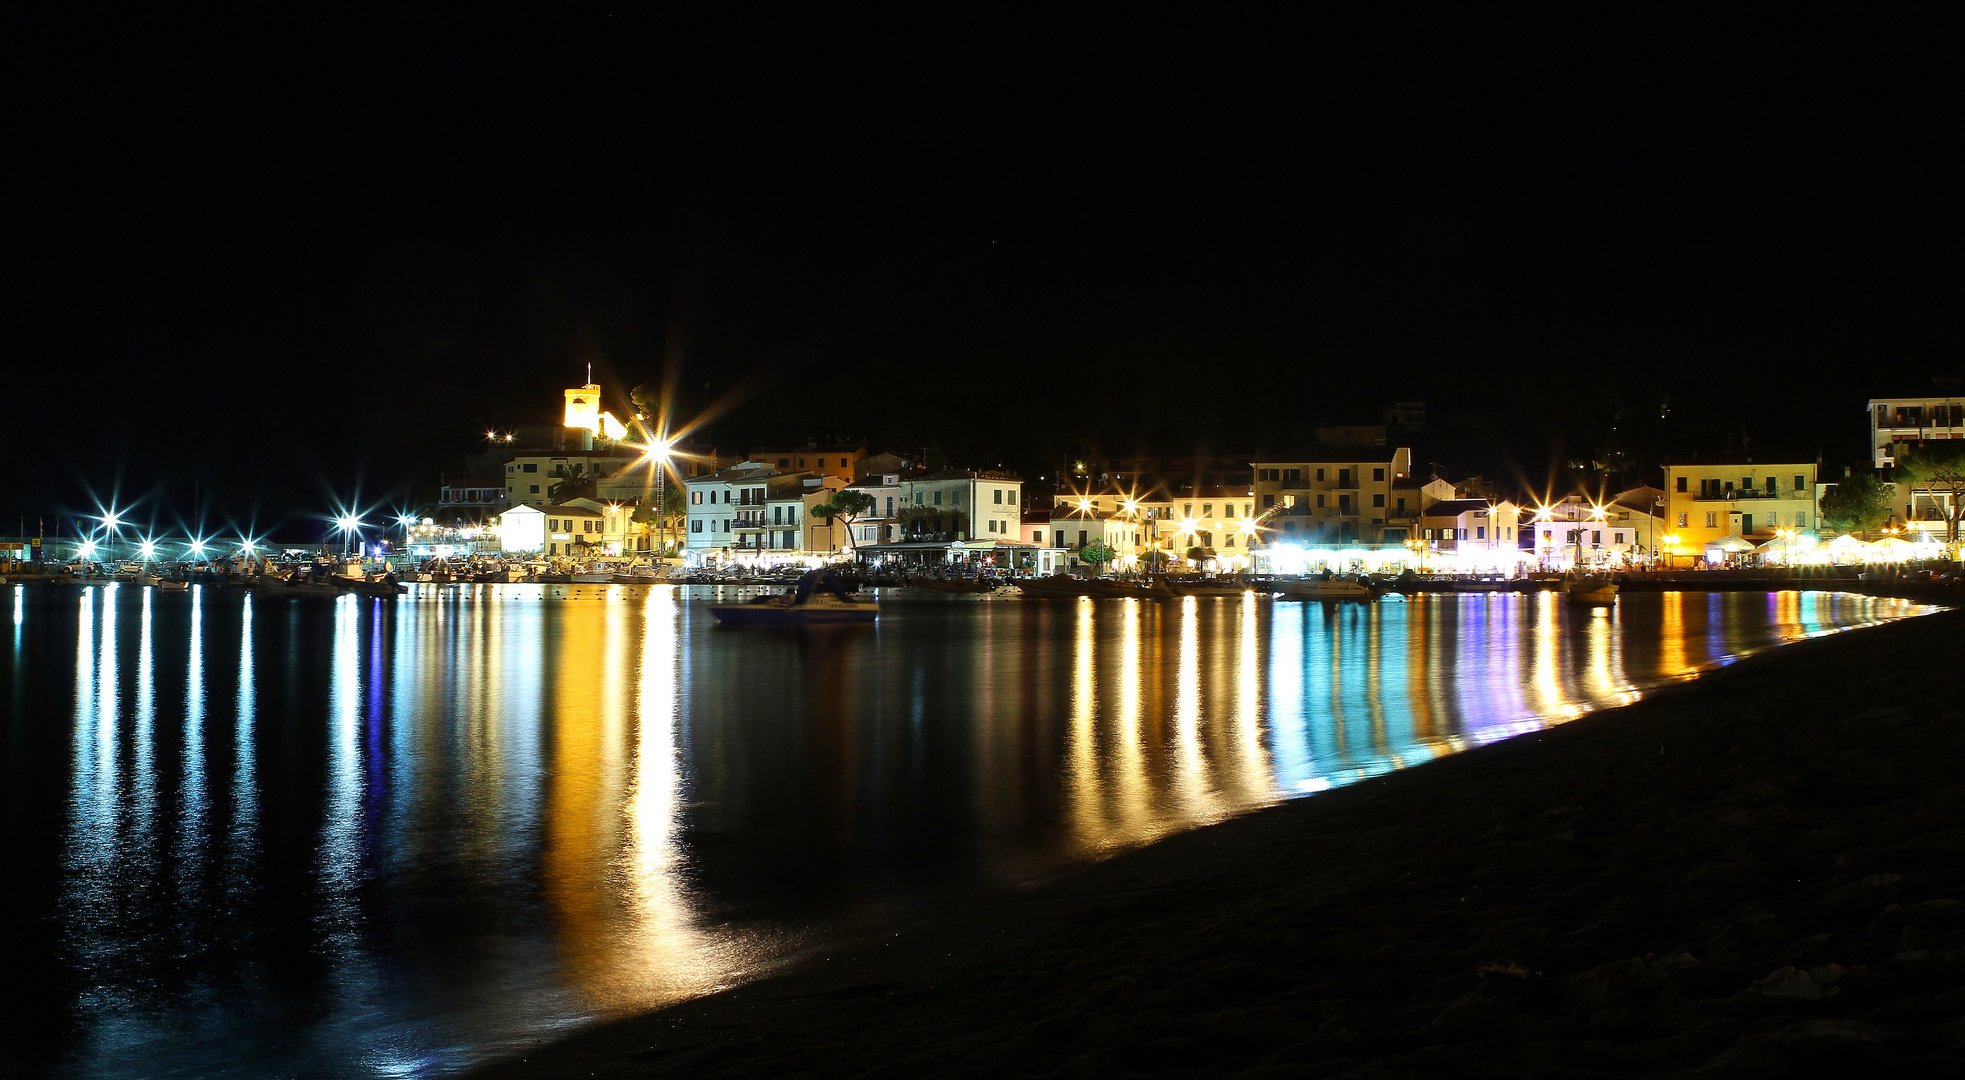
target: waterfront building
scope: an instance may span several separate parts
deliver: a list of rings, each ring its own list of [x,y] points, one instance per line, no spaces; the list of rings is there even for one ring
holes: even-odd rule
[[[899,539],[900,525],[899,515],[902,505],[901,473],[898,468],[899,458],[882,464],[895,464],[895,471],[866,473],[857,481],[849,485],[847,489],[864,494],[873,499],[873,506],[867,515],[855,521],[851,527],[855,544],[862,545],[892,542]]]
[[[859,478],[859,463],[867,456],[864,446],[822,446],[816,443],[809,443],[802,447],[783,449],[764,449],[751,451],[747,456],[748,461],[769,465],[782,473],[803,472],[828,477],[835,477],[848,482]]]
[[[1809,530],[1818,526],[1816,497],[1817,464],[1811,462],[1767,463],[1741,459],[1706,462],[1678,463],[1664,465],[1665,530],[1679,538],[1674,552],[1699,552],[1731,536],[1754,546],[1776,538],[1779,530]]]
[[[1473,572],[1502,572],[1514,570],[1523,559],[1519,536],[1521,508],[1511,500],[1490,501],[1486,499],[1448,499],[1428,502],[1417,514],[1418,541],[1427,553],[1426,567]]]
[[[732,557],[741,550],[759,551],[765,526],[764,510],[768,480],[778,472],[771,466],[757,462],[744,462],[726,469],[685,479],[685,508],[684,557],[689,566],[698,566]]]
[[[1105,570],[1130,570],[1137,564],[1138,555],[1145,543],[1145,521],[1138,513],[1079,508],[1077,503],[1060,502],[1053,509],[1047,525],[1052,539],[1048,545],[1034,537],[1032,543],[1038,546],[1061,549],[1068,553],[1070,566],[1080,565],[1083,550],[1095,541],[1114,553],[1115,558],[1105,565]],[[1184,555],[1184,551],[1172,551],[1175,557]]]
[[[1253,462],[1256,509],[1269,513],[1267,520],[1276,527],[1276,541],[1303,544],[1379,544],[1387,541],[1387,528],[1396,505],[1395,485],[1411,476],[1411,450],[1403,447],[1321,446],[1292,455]],[[1408,538],[1404,528],[1393,526],[1392,543]]]
[[[1897,447],[1931,441],[1965,439],[1965,397],[1953,385],[1949,393],[1884,399],[1870,399],[1868,406],[1871,451],[1874,467],[1881,469],[1894,467]]]
[[[906,538],[929,539],[1012,538],[1017,535],[1021,512],[1022,480],[1013,473],[946,468],[900,477],[902,535]]]
[[[505,554],[530,554],[543,552],[546,542],[546,514],[538,507],[522,504],[509,508],[498,515],[499,548]]]
[[[765,566],[790,562],[814,563],[838,557],[847,543],[844,524],[830,518],[814,517],[812,508],[829,502],[835,493],[846,486],[846,478],[835,474],[794,473],[770,478],[767,482],[765,553],[761,561]]]
[[[1613,500],[1601,503],[1580,495],[1572,495],[1526,512],[1519,526],[1522,551],[1544,569],[1613,568],[1637,565],[1649,559],[1654,548],[1644,539],[1655,534],[1654,515]],[[1656,488],[1631,489],[1633,503],[1644,500],[1642,493]]]

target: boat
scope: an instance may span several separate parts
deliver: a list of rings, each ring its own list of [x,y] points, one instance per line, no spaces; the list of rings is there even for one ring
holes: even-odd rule
[[[1215,597],[1238,597],[1249,593],[1252,587],[1246,584],[1218,579],[1189,579],[1163,578],[1160,582],[1176,596]]]
[[[1565,597],[1568,603],[1581,606],[1604,606],[1614,604],[1619,586],[1608,577],[1600,574],[1587,574],[1567,579],[1564,584]]]
[[[284,580],[270,575],[263,575],[253,583],[255,588],[269,597],[280,598],[316,598],[333,599],[342,595],[343,590],[332,584],[307,581]]]
[[[188,580],[164,579],[158,583],[158,588],[165,592],[187,592],[190,584]]]
[[[160,575],[149,573],[135,575],[134,583],[142,586],[153,587],[158,586],[164,580]]]
[[[613,582],[615,575],[610,571],[576,571],[567,575],[569,583],[582,584],[608,584]]]
[[[846,592],[835,573],[828,569],[818,569],[803,575],[794,586],[782,594],[762,596],[741,604],[711,604],[709,609],[721,623],[731,626],[793,626],[871,623],[878,617],[877,601],[856,599]]]
[[[1101,599],[1164,599],[1171,598],[1172,594],[1163,588],[1158,590],[1138,584],[1101,578],[1093,578],[1084,583],[1088,595]]]
[[[1278,579],[1271,584],[1277,595],[1287,599],[1329,601],[1347,601],[1370,602],[1379,594],[1373,588],[1361,582],[1343,578]]]
[[[406,587],[392,580],[384,578],[376,580],[342,579],[336,583],[341,590],[358,596],[375,597],[394,597],[407,591]]]
[[[1454,579],[1451,586],[1453,592],[1495,592],[1512,591],[1517,587],[1515,582],[1509,579],[1496,576],[1479,576]]]
[[[1016,585],[1026,597],[1051,599],[1064,598],[1074,598],[1092,595],[1088,580],[1061,573],[1047,577],[1019,580]]]
[[[945,593],[989,593],[999,587],[999,582],[987,579],[945,579],[925,577],[918,577],[908,580],[908,587],[921,589],[925,591]]]

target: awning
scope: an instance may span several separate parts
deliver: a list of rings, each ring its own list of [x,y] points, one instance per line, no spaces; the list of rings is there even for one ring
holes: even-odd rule
[[[1735,554],[1753,550],[1754,544],[1737,534],[1732,534],[1707,543],[1703,547],[1708,551],[1717,551],[1730,554]]]

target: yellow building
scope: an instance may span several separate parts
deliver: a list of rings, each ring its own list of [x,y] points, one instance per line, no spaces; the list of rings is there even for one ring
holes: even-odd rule
[[[864,447],[836,448],[823,448],[810,444],[802,448],[753,450],[748,455],[748,460],[769,465],[782,473],[803,472],[842,479],[849,483],[859,479],[857,472],[860,461],[867,456]]]
[[[1664,466],[1665,530],[1678,537],[1676,553],[1698,553],[1705,545],[1733,536],[1759,543],[1774,537],[1777,530],[1803,530],[1817,528],[1816,480],[1817,466],[1813,463],[1758,463],[1742,460],[1729,462],[1675,464]]]
[[[1404,484],[1411,472],[1411,452],[1408,448],[1323,446],[1289,458],[1254,462],[1257,511],[1288,507],[1271,516],[1277,540],[1300,543],[1365,543],[1398,542],[1409,538],[1411,517],[1424,505],[1400,505]]]

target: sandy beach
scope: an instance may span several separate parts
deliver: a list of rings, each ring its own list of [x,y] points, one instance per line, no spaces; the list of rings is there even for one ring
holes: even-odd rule
[[[1776,1076],[1860,1069],[1891,1076],[1958,1075],[1965,1067],[1965,682],[1965,611],[1956,610],[1770,650],[1626,707],[1194,831],[1025,890],[963,898],[885,931],[798,958],[770,978],[650,1014],[617,1021],[478,1072],[483,1077],[1044,1075],[1459,1076]]]

